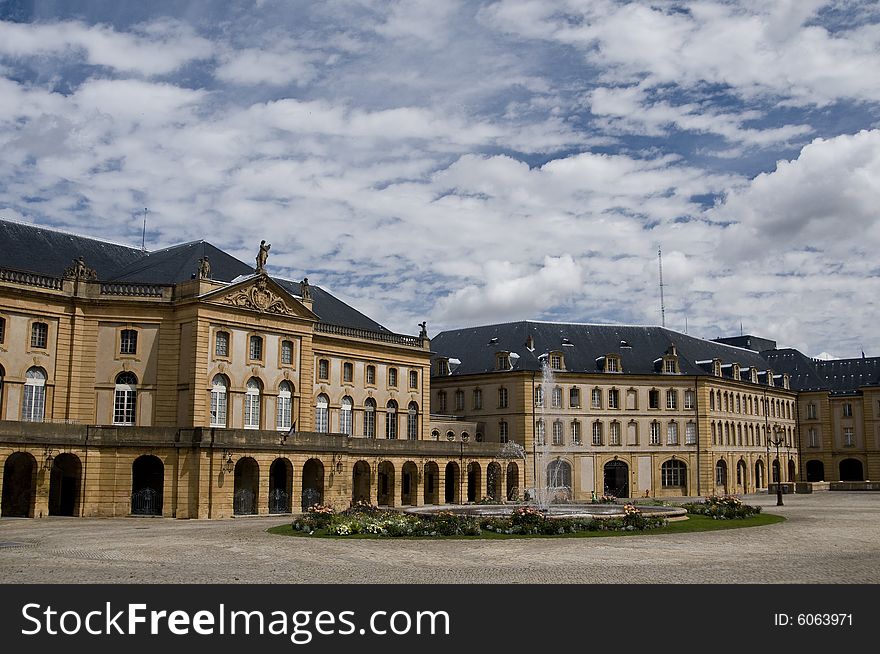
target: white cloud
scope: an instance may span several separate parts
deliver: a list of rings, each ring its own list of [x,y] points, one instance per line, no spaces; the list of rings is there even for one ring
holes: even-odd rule
[[[215,72],[217,78],[223,81],[243,85],[253,85],[266,84],[280,86],[291,84],[303,85],[311,81],[317,74],[316,63],[322,56],[299,51],[292,48],[276,51],[268,51],[264,49],[248,48],[249,49],[231,51],[222,58],[222,63]]]

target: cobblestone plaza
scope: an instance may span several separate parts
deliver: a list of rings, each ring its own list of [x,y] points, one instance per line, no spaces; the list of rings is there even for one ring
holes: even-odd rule
[[[493,540],[345,540],[293,538],[268,534],[265,529],[284,522],[284,517],[254,517],[207,521],[158,518],[122,518],[100,519],[49,518],[42,520],[0,519],[0,580],[10,583],[574,583],[880,583],[880,494],[868,492],[824,492],[785,496],[785,507],[775,507],[775,495],[747,495],[746,501],[787,518],[785,522],[769,526],[698,533],[597,538]]]

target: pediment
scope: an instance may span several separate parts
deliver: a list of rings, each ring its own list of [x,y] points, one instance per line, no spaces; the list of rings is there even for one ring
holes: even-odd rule
[[[215,304],[242,309],[264,314],[319,320],[317,316],[298,299],[266,275],[259,275],[211,292],[202,296],[202,300]]]

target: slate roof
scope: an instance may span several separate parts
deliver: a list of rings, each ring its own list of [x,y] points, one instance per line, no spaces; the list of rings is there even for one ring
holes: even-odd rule
[[[96,270],[100,279],[110,279],[118,271],[144,257],[146,253],[139,249],[82,236],[22,223],[0,220],[0,266],[17,270],[37,273],[60,278],[76,257],[83,256],[87,266]]]
[[[552,351],[562,351],[566,370],[587,373],[603,372],[603,356],[614,353],[620,356],[622,372],[632,374],[651,374],[660,372],[660,362],[672,345],[676,346],[681,374],[689,375],[711,374],[711,360],[718,358],[724,364],[738,363],[741,368],[741,380],[751,365],[764,372],[772,366],[757,352],[695,337],[657,326],[637,326],[555,323],[522,321],[440,332],[430,342],[436,358],[458,359],[461,363],[453,366],[452,376],[495,372],[495,353],[502,351],[515,353],[512,370],[541,371],[540,354]],[[528,336],[533,338],[534,350],[527,349]],[[732,365],[724,368],[725,377],[732,375]]]
[[[793,349],[765,351],[761,354],[770,361],[774,370],[788,372],[791,377],[791,387],[798,390],[822,390],[837,394],[851,394],[857,392],[860,387],[880,385],[880,357],[869,357],[850,359],[826,360],[812,359]]]
[[[0,266],[60,278],[76,257],[83,256],[87,266],[96,270],[100,281],[111,281],[174,285],[192,279],[200,258],[208,256],[213,280],[229,282],[239,277],[254,275],[254,268],[203,240],[189,242],[150,252],[97,239],[0,219]],[[313,302],[312,310],[324,323],[370,331],[390,333],[386,328],[318,286],[310,286]],[[272,277],[276,282],[294,295],[301,296],[300,283]]]

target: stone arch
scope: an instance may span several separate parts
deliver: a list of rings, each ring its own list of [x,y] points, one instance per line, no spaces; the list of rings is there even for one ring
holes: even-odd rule
[[[517,463],[511,462],[507,464],[506,477],[506,499],[509,501],[515,501],[520,499],[519,478],[519,469]]]
[[[440,476],[438,463],[431,461],[424,464],[424,476],[423,480],[424,496],[424,504],[440,504],[439,489],[439,484]]]
[[[806,462],[806,481],[811,482],[815,482],[824,481],[825,477],[824,464],[821,460],[810,460]]]
[[[460,486],[460,470],[459,465],[455,462],[448,462],[445,468],[445,493],[444,500],[447,504],[451,503],[460,504],[461,491]]]
[[[252,515],[257,513],[259,485],[259,464],[251,457],[242,457],[235,463],[234,476],[233,513],[237,515]]]
[[[790,458],[788,462],[788,481],[792,482],[796,481],[796,465],[793,459]]]
[[[162,515],[163,511],[164,479],[164,464],[159,458],[153,455],[142,455],[135,459],[132,465],[132,494],[131,513],[137,515]]]
[[[571,465],[568,461],[558,458],[548,463],[546,471],[546,486],[549,492],[549,501],[567,501],[571,499],[572,487],[572,469]]]
[[[49,515],[68,516],[74,516],[79,515],[79,511],[81,495],[81,484],[82,466],[79,457],[70,453],[63,453],[54,458],[50,474],[49,504],[48,505]]]
[[[483,498],[479,495],[482,487],[482,469],[480,465],[477,461],[472,461],[467,464],[466,473],[467,471],[467,493],[466,497],[468,502],[476,502]]]
[[[755,488],[757,489],[762,488],[766,486],[765,481],[764,464],[762,460],[758,460],[755,464]]]
[[[502,492],[502,469],[499,463],[495,462],[491,462],[487,467],[486,476],[486,496],[499,503],[503,499]]]
[[[401,496],[400,501],[401,505],[415,506],[417,502],[419,488],[419,473],[418,468],[415,463],[411,461],[407,461],[403,466],[401,470]]]
[[[285,457],[278,457],[271,463],[269,474],[269,481],[268,508],[270,514],[285,513],[291,513],[291,504],[293,473],[293,467],[291,461]]]
[[[352,503],[371,503],[371,469],[369,463],[363,460],[359,460],[354,464],[352,472]]]
[[[618,459],[614,459],[606,463],[603,467],[603,492],[608,495],[612,495],[616,497],[630,497],[629,480],[629,468],[627,463]]]
[[[2,506],[0,506],[0,514],[4,517],[34,517],[36,490],[37,464],[35,458],[29,452],[15,452],[8,457],[4,465],[2,496]]]
[[[725,495],[728,491],[728,471],[727,462],[723,459],[718,459],[715,464],[715,483],[716,489],[720,489]]]
[[[854,458],[848,458],[840,461],[839,465],[840,481],[864,481],[864,467],[862,461]]]
[[[394,507],[395,503],[394,491],[395,483],[395,469],[393,463],[386,460],[379,464],[377,470],[377,480],[378,484],[377,495],[377,505]]]
[[[323,503],[324,495],[324,465],[320,459],[312,458],[305,462],[302,472],[302,500],[301,504],[303,512],[314,505]]]

